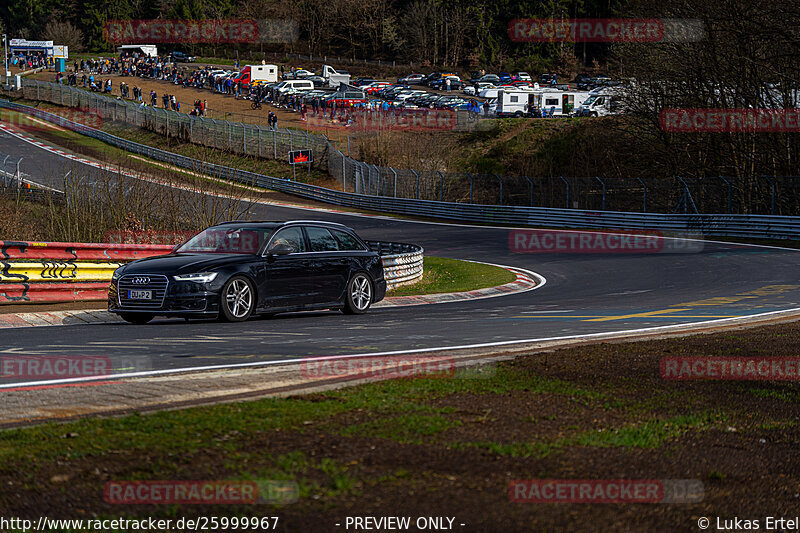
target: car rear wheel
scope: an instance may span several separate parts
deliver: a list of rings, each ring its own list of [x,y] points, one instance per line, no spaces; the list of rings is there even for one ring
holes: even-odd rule
[[[360,272],[353,276],[347,286],[347,290],[345,298],[345,305],[342,311],[346,314],[363,314],[368,310],[372,302],[373,290],[372,282],[367,274]]]
[[[120,313],[120,317],[127,322],[132,324],[143,325],[148,323],[154,318],[154,314],[142,313]]]
[[[251,282],[243,276],[234,276],[226,282],[221,291],[221,304],[220,302],[221,313],[220,317],[227,321],[236,322],[247,320],[251,315],[255,307],[255,291]]]

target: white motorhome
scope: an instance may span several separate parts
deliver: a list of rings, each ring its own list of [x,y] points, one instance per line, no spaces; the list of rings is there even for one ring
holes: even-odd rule
[[[349,85],[351,77],[349,73],[343,72],[338,72],[332,67],[328,65],[323,65],[321,75],[326,80],[329,87],[338,87],[342,83]]]
[[[498,94],[501,89],[494,87],[484,89],[478,93],[478,96],[482,98],[493,99],[498,97]]]
[[[577,110],[589,97],[589,93],[581,91],[565,91],[552,88],[541,88],[536,91],[535,96],[530,107],[530,112],[535,116],[558,117],[563,117],[575,115]]]
[[[134,45],[126,45],[118,46],[117,49],[118,53],[128,52],[132,54],[138,54],[150,57],[158,57],[157,45],[148,45],[136,44]]]
[[[596,89],[590,92],[589,96],[577,110],[576,115],[580,116],[595,117],[614,115],[622,113],[624,109],[622,101],[623,93],[621,87],[605,87]]]
[[[495,112],[496,116],[501,117],[515,117],[519,118],[525,116],[529,116],[529,106],[537,94],[530,91],[512,90],[503,89],[498,91],[497,100],[497,104]]]

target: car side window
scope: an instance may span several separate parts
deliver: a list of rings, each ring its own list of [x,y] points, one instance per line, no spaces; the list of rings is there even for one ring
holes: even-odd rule
[[[330,230],[333,234],[338,242],[340,250],[357,251],[364,251],[363,245],[358,242],[353,236],[345,232],[336,230]]]
[[[270,245],[270,249],[271,249],[280,244],[288,245],[291,248],[293,253],[303,252],[307,251],[301,228],[296,227],[287,228],[277,232]]]
[[[339,251],[339,247],[336,240],[327,229],[318,227],[305,227],[309,238],[312,253],[313,252]]]

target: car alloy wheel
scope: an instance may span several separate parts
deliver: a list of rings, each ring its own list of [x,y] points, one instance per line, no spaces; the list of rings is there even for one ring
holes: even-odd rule
[[[254,291],[251,283],[243,277],[237,276],[229,280],[222,289],[222,310],[225,318],[229,321],[243,321],[248,319],[252,313],[254,306]]]
[[[363,314],[368,310],[372,302],[372,285],[371,281],[367,275],[363,273],[358,273],[353,277],[348,285],[348,290],[344,312],[350,314]]]

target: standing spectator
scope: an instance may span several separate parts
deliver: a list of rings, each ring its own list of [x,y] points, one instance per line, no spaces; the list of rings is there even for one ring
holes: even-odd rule
[[[151,91],[150,95],[151,99],[151,104],[153,107],[157,107],[157,94],[155,91]]]
[[[300,105],[300,116],[302,121],[304,121],[306,120],[307,108],[305,103],[302,103],[301,107]]]
[[[446,91],[447,92],[449,93],[451,89],[451,81],[449,77],[445,79]]]

